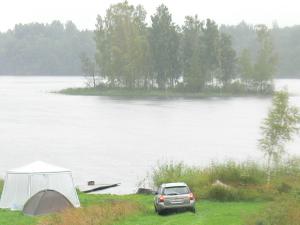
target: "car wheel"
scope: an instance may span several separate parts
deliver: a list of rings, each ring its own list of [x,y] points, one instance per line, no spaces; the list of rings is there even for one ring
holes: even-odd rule
[[[157,210],[157,214],[159,215],[163,215],[164,211],[162,210]]]
[[[193,213],[196,213],[196,211],[195,207],[193,207],[189,210]]]

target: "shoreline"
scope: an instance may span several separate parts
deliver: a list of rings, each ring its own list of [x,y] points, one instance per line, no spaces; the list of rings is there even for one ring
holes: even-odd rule
[[[167,91],[155,89],[150,90],[140,89],[126,89],[116,88],[112,89],[108,88],[91,88],[81,87],[79,88],[68,88],[57,91],[52,93],[68,95],[81,96],[95,96],[118,97],[123,97],[146,98],[203,98],[226,97],[269,97],[273,94],[269,93],[265,94],[261,93],[241,92],[233,93],[235,92],[226,92],[218,91],[220,92],[209,90],[202,92],[187,92],[175,90],[165,90]]]

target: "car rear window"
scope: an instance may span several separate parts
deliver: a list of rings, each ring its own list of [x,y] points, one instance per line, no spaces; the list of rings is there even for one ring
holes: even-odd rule
[[[184,186],[181,186],[177,187],[168,187],[164,189],[163,194],[166,195],[175,195],[188,194],[190,191],[188,187]]]

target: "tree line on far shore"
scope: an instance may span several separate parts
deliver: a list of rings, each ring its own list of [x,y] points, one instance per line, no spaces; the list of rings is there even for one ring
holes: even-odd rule
[[[82,75],[80,55],[85,55],[92,60],[96,50],[95,43],[95,32],[88,30],[79,30],[73,22],[62,23],[56,20],[49,24],[36,23],[22,24],[18,24],[12,29],[5,32],[0,32],[0,75]],[[289,27],[279,27],[275,22],[273,27],[267,30],[271,37],[278,56],[278,65],[275,77],[289,78],[293,77],[300,78],[300,64],[298,63],[300,59],[300,25],[296,25]],[[236,53],[236,59],[245,58],[249,58],[252,63],[252,69],[256,61],[259,50],[259,41],[257,35],[257,26],[242,22],[236,25],[218,25],[218,32],[220,37],[222,33],[229,35],[232,43],[232,46]],[[185,23],[179,26],[173,23],[178,34],[180,45],[180,70],[183,71],[184,67],[182,60],[184,27],[188,26],[188,18]],[[149,34],[152,27],[152,20],[146,26],[147,40],[149,46]],[[201,23],[201,35],[204,33],[202,29],[205,29],[207,21],[199,20],[200,17],[196,19]],[[195,19],[195,16],[189,18]],[[155,64],[151,63],[152,67]],[[240,75],[238,70],[236,71]]]
[[[151,26],[146,24],[146,12],[141,5],[133,6],[126,1],[110,6],[104,17],[98,16],[95,33],[96,51],[95,59],[82,56],[83,72],[94,78],[90,86],[97,86],[100,79],[105,81],[105,86],[112,88],[124,88],[133,89],[137,88],[150,89],[176,89],[187,91],[199,92],[209,89],[236,91],[267,92],[272,91],[273,78],[276,72],[277,62],[277,55],[273,43],[271,32],[265,25],[257,25],[255,29],[258,48],[254,53],[249,49],[244,49],[238,55],[232,45],[232,37],[227,33],[223,32],[212,19],[201,20],[197,16],[186,16],[184,26],[180,27],[173,22],[171,13],[165,5],[160,5],[154,15],[151,16]]]
[[[64,24],[59,21],[54,21],[50,24],[31,23],[29,24],[17,24],[13,29],[3,33],[0,32],[0,75],[82,75],[80,55],[83,51],[89,56],[93,56],[95,53],[95,44],[93,38],[93,33],[90,31],[80,31],[73,22],[70,21]]]

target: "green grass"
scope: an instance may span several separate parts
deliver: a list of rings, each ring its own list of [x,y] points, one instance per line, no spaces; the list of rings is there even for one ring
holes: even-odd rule
[[[204,202],[199,202],[196,207],[197,209],[196,215],[190,212],[185,212],[160,216],[155,214],[152,208],[143,214],[134,216],[116,224],[117,225],[157,225],[155,224],[176,225],[180,224],[183,225],[190,225],[194,224],[205,225],[242,225],[245,216],[255,212],[262,208],[263,203],[246,203],[242,202],[238,203],[219,203],[215,202],[203,201]]]
[[[0,225],[34,225],[37,223],[38,219],[38,218],[31,217],[23,215],[23,213],[21,212],[6,210],[0,210]],[[3,187],[3,180],[0,180],[0,194],[1,194]]]
[[[242,225],[245,217],[262,209],[267,203],[265,202],[235,202],[225,203],[209,201],[198,201],[196,205],[197,212],[195,214],[188,212],[168,214],[167,215],[159,216],[154,212],[153,203],[153,196],[137,195],[126,195],[122,196],[106,195],[102,195],[98,196],[94,195],[81,195],[80,196],[81,201],[84,206],[92,204],[97,204],[112,200],[127,200],[139,202],[144,206],[145,210],[137,215],[130,217],[114,225],[155,225],[159,224],[172,225],[190,225],[194,224],[205,225]]]
[[[39,219],[35,217],[31,217],[23,215],[22,212],[11,211],[7,210],[0,210],[0,224],[3,225],[33,225],[37,224],[38,220]]]
[[[159,224],[172,225],[189,225],[193,224],[206,225],[242,225],[245,216],[257,212],[265,206],[266,202],[236,202],[224,203],[208,201],[198,201],[196,206],[197,210],[196,214],[188,212],[164,215],[165,216],[159,216],[154,212],[153,205],[153,196],[137,195],[124,195],[120,196],[114,195],[95,195],[79,194],[80,200],[83,207],[91,205],[104,204],[108,201],[116,201],[125,200],[137,202],[141,204],[143,209],[138,214],[129,217],[115,224],[116,225],[155,225]],[[41,217],[33,217],[25,216],[20,212],[14,212],[6,210],[0,210],[0,225],[35,225]]]

